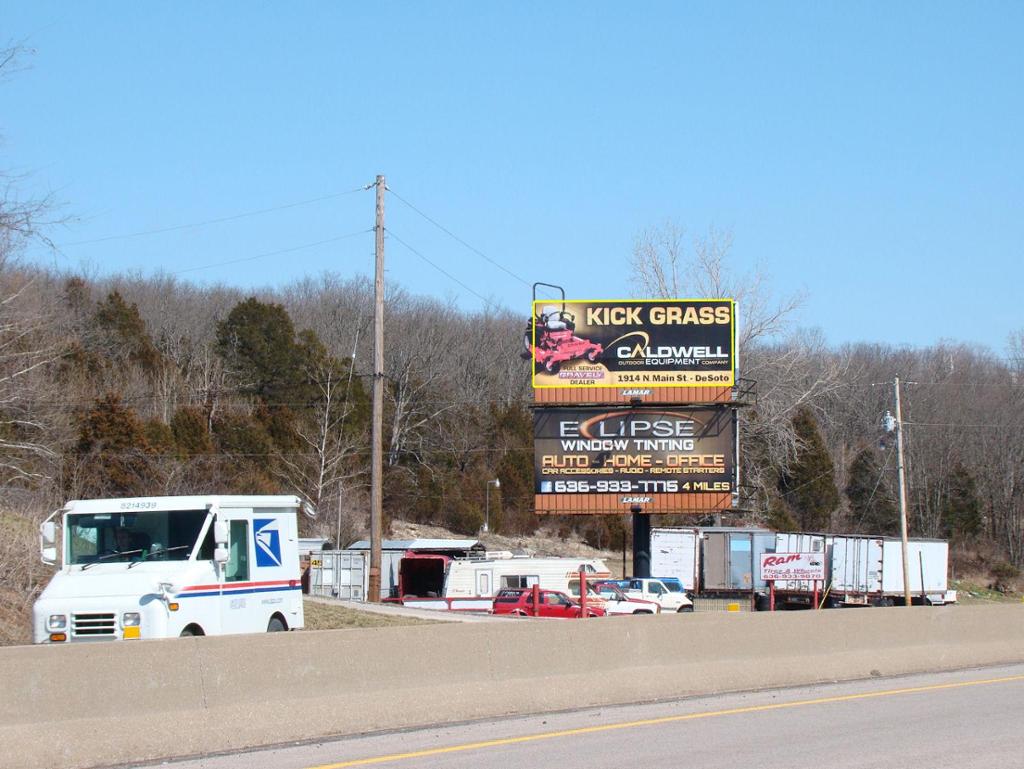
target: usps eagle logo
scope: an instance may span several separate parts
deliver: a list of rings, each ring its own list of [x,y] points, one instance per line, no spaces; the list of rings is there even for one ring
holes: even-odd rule
[[[280,540],[277,519],[254,519],[256,553],[256,566],[261,567],[282,566],[281,557]]]

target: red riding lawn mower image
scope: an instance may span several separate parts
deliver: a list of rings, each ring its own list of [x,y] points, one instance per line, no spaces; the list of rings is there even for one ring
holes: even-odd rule
[[[532,357],[548,373],[553,374],[557,372],[563,362],[583,358],[594,363],[604,351],[601,345],[575,335],[575,315],[565,310],[565,293],[562,287],[544,283],[534,283],[533,294],[535,316],[529,320],[524,335],[524,359]],[[556,289],[560,292],[560,305],[554,304],[537,307],[537,286],[544,286]]]

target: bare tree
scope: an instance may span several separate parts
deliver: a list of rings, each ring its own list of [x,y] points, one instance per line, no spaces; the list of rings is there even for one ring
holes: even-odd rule
[[[836,390],[847,367],[842,359],[826,355],[826,345],[818,332],[790,333],[795,312],[802,306],[803,297],[798,294],[774,298],[765,272],[735,273],[731,267],[733,240],[731,233],[712,228],[704,235],[688,239],[684,228],[669,221],[659,227],[647,229],[637,236],[630,261],[634,285],[645,295],[655,297],[684,297],[731,298],[737,302],[739,356],[743,378],[757,382],[755,407],[741,414],[741,481],[757,507],[766,509],[780,473],[800,448],[791,420],[797,409],[807,405],[820,411],[823,400]]]

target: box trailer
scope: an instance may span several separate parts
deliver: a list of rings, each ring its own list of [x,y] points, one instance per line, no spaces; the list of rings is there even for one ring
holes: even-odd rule
[[[828,606],[890,606],[904,601],[903,570],[901,540],[895,537],[886,537],[795,532],[776,534],[775,553],[823,553],[826,565],[826,580],[818,586],[818,591]],[[942,604],[956,601],[956,592],[948,590],[948,545],[944,540],[913,538],[908,541],[909,574],[912,599],[917,604]],[[806,580],[780,580],[775,583],[776,605],[811,604],[816,585]]]
[[[904,602],[905,592],[901,539],[894,537],[836,536],[832,540],[829,598],[832,603],[843,605],[871,605],[890,606]],[[910,591],[914,604],[939,605],[956,601],[955,591],[948,590],[948,543],[944,540],[913,538],[908,541],[908,571]]]
[[[824,557],[827,572],[829,568],[833,535],[818,533],[796,532],[792,533],[775,533],[775,552],[781,554],[801,553],[820,554]],[[777,580],[775,584],[776,602],[784,604],[788,601],[810,604],[816,587],[810,580]],[[818,583],[817,589],[819,594],[827,587],[827,580],[825,584]]]
[[[702,538],[701,569],[702,579],[700,589],[702,595],[724,595],[750,594],[765,590],[765,585],[758,572],[759,559],[762,553],[773,551],[776,543],[774,533],[764,529],[716,527],[699,529]]]
[[[652,528],[651,533],[650,569],[651,575],[657,578],[672,577],[679,579],[685,591],[692,593],[697,592],[700,581],[700,531],[696,528]]]

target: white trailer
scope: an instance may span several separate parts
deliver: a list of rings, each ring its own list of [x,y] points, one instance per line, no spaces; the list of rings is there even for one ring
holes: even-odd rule
[[[904,602],[904,590],[901,539],[894,537],[876,537],[860,535],[833,535],[817,533],[778,533],[776,537],[776,553],[822,553],[826,563],[826,584],[818,586],[820,595],[830,606],[855,605],[889,606]],[[913,538],[908,541],[908,554],[911,595],[914,602],[924,604],[941,604],[956,602],[956,592],[948,590],[948,545],[944,540]],[[775,585],[777,603],[810,603],[815,586],[807,580],[778,580]]]
[[[775,538],[775,553],[781,554],[802,553],[819,554],[823,556],[828,571],[833,536],[821,533],[776,533]],[[807,599],[808,603],[815,590],[814,582],[807,580],[777,580],[775,584],[776,600],[784,602],[789,598]],[[817,585],[819,595],[827,587],[827,583]]]
[[[296,515],[305,504],[296,496],[183,496],[84,500],[71,501],[50,516],[39,528],[43,561],[60,567],[33,607],[33,636],[36,643],[72,643],[90,641],[245,633],[297,629],[304,626]],[[56,520],[60,516],[63,540],[58,559]]]
[[[651,528],[650,572],[655,578],[674,577],[680,580],[685,591],[695,594],[700,584],[700,546],[701,536],[698,528]]]
[[[894,605],[904,602],[905,591],[901,539],[893,537],[836,536],[832,541],[829,597],[833,602],[850,605]],[[942,540],[916,538],[908,540],[908,572],[911,597],[914,603],[940,605],[956,601],[956,592],[948,590],[948,543]]]

